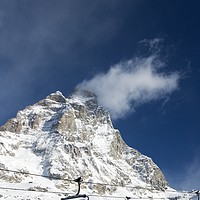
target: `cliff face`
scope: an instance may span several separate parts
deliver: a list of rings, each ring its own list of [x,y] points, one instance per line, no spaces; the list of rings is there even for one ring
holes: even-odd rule
[[[81,176],[85,181],[94,182],[98,182],[113,185],[127,185],[141,187],[149,187],[161,190],[168,185],[163,174],[155,163],[148,157],[143,155],[125,144],[118,130],[114,129],[108,112],[98,105],[97,98],[92,92],[80,90],[82,91],[75,91],[70,97],[66,98],[58,91],[48,96],[43,100],[18,112],[16,117],[10,120],[0,128],[0,168],[24,171],[32,173],[42,174],[48,176],[54,176],[67,179],[73,179]],[[32,187],[39,187],[47,189],[42,183],[43,181],[36,182],[28,175],[9,173],[4,173],[0,170],[0,181],[11,183],[23,183],[31,180]],[[107,193],[114,194],[118,187],[107,187],[100,185],[93,185],[92,187],[88,186],[83,187],[98,194],[103,194]],[[61,180],[59,181],[52,180],[50,186],[62,190],[69,189],[70,183]]]

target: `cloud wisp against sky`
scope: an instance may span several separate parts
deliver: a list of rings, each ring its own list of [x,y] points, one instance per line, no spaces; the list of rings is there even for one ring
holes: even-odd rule
[[[111,66],[110,70],[106,73],[99,74],[95,76],[90,80],[86,80],[79,84],[78,87],[90,90],[94,92],[98,97],[99,104],[103,106],[110,111],[112,118],[116,120],[125,116],[131,112],[139,105],[155,100],[163,98],[170,94],[178,88],[178,83],[180,76],[178,72],[169,73],[163,72],[164,68],[164,64],[154,55],[144,58],[138,58],[127,60]]]

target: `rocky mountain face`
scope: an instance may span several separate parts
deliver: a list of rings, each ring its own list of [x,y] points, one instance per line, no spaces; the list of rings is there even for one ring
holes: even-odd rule
[[[93,193],[102,194],[108,193],[113,195],[118,189],[118,187],[95,184],[100,183],[111,185],[142,187],[164,190],[168,184],[163,174],[156,164],[148,157],[140,153],[136,150],[126,145],[122,139],[119,131],[114,128],[109,113],[99,106],[95,94],[88,91],[80,90],[76,90],[70,97],[66,98],[59,92],[52,93],[43,100],[18,112],[16,117],[10,120],[4,125],[0,127],[0,168],[5,170],[9,169],[19,171],[57,177],[63,179],[74,179],[80,176],[86,181],[92,183],[82,185],[82,189],[89,190]],[[51,188],[63,191],[69,191],[70,186],[72,191],[76,190],[75,186],[71,187],[71,183],[63,180],[45,180],[39,177],[35,178],[27,174],[20,174],[12,172],[7,172],[0,170],[0,182],[5,183],[19,184],[29,183],[28,189],[32,188],[44,190]],[[131,188],[125,190],[133,191]]]

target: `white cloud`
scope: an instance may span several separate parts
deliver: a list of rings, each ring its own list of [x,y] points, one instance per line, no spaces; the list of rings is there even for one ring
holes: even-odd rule
[[[147,102],[165,97],[177,89],[180,76],[177,72],[172,73],[168,74],[163,72],[164,68],[164,64],[154,55],[144,58],[137,58],[124,61],[112,66],[108,72],[96,75],[93,79],[84,81],[77,87],[90,90],[94,92],[98,97],[99,104],[103,106],[110,111],[112,118],[115,119],[121,118],[125,116],[129,113],[133,111],[135,107],[136,107]]]

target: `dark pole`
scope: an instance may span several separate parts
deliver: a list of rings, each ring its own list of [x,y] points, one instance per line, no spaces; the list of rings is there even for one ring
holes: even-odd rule
[[[78,178],[74,180],[74,181],[78,183],[78,190],[76,194],[77,195],[79,195],[81,182],[83,181],[81,177]]]
[[[200,195],[199,190],[195,192],[197,195],[198,200],[200,200]]]

